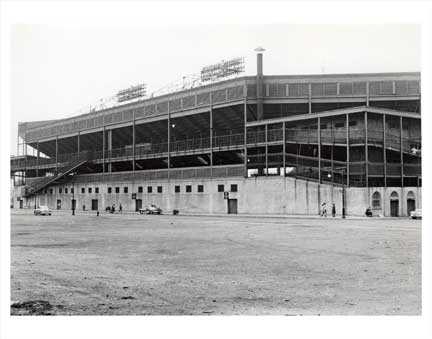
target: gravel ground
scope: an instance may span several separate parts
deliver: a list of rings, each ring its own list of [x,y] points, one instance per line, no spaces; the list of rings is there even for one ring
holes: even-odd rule
[[[421,222],[405,219],[374,219],[288,218],[187,216],[119,214],[112,215],[103,213],[98,217],[93,213],[82,213],[72,216],[66,211],[54,211],[52,216],[33,216],[31,211],[13,211],[11,217],[11,314],[16,315],[417,315],[421,314]]]

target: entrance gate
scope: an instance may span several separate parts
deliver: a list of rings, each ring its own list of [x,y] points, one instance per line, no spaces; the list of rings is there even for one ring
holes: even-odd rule
[[[398,217],[399,215],[399,198],[398,193],[394,191],[394,192],[391,193],[390,198],[390,213],[392,217]]]
[[[92,203],[91,208],[92,210],[96,210],[97,212],[98,208],[98,200],[96,199],[92,199]]]
[[[415,210],[415,196],[413,192],[411,190],[407,195],[407,215],[410,216],[410,212]]]
[[[238,213],[237,208],[237,199],[228,199],[228,214],[236,214]]]
[[[142,207],[142,199],[135,199],[135,211],[138,212],[140,208],[141,209]]]

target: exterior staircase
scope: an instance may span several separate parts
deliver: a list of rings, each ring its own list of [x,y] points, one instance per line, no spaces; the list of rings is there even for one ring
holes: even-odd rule
[[[35,194],[44,188],[65,176],[80,166],[89,161],[90,157],[90,152],[82,152],[77,155],[71,158],[63,167],[59,168],[56,174],[52,176],[47,176],[33,182],[25,188],[25,197]]]

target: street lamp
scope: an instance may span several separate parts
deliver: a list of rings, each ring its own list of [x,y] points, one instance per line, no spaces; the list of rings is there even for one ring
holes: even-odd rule
[[[76,173],[75,172],[71,172],[70,174],[69,172],[69,177],[71,178],[72,182],[72,199],[71,203],[72,211],[72,215],[75,215],[75,206],[76,208],[75,204],[74,191],[74,184],[73,177]]]
[[[335,172],[342,174],[342,218],[346,218],[345,197],[346,193],[345,188],[345,182],[343,179],[345,175],[346,171],[346,168],[344,167],[340,167],[342,168],[334,169],[333,167],[332,171]],[[329,179],[332,178],[332,174],[328,172],[327,176]]]

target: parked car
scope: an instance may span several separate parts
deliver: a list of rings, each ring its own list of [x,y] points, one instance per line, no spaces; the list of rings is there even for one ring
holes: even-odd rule
[[[45,205],[41,205],[41,206],[35,209],[34,211],[34,215],[46,215],[51,216],[51,210]]]
[[[422,219],[422,209],[415,209],[415,210],[410,212],[410,215],[412,219]]]
[[[152,204],[151,204],[149,205],[148,205],[144,208],[139,209],[139,213],[142,214],[161,214],[162,212],[161,208],[156,205]]]

